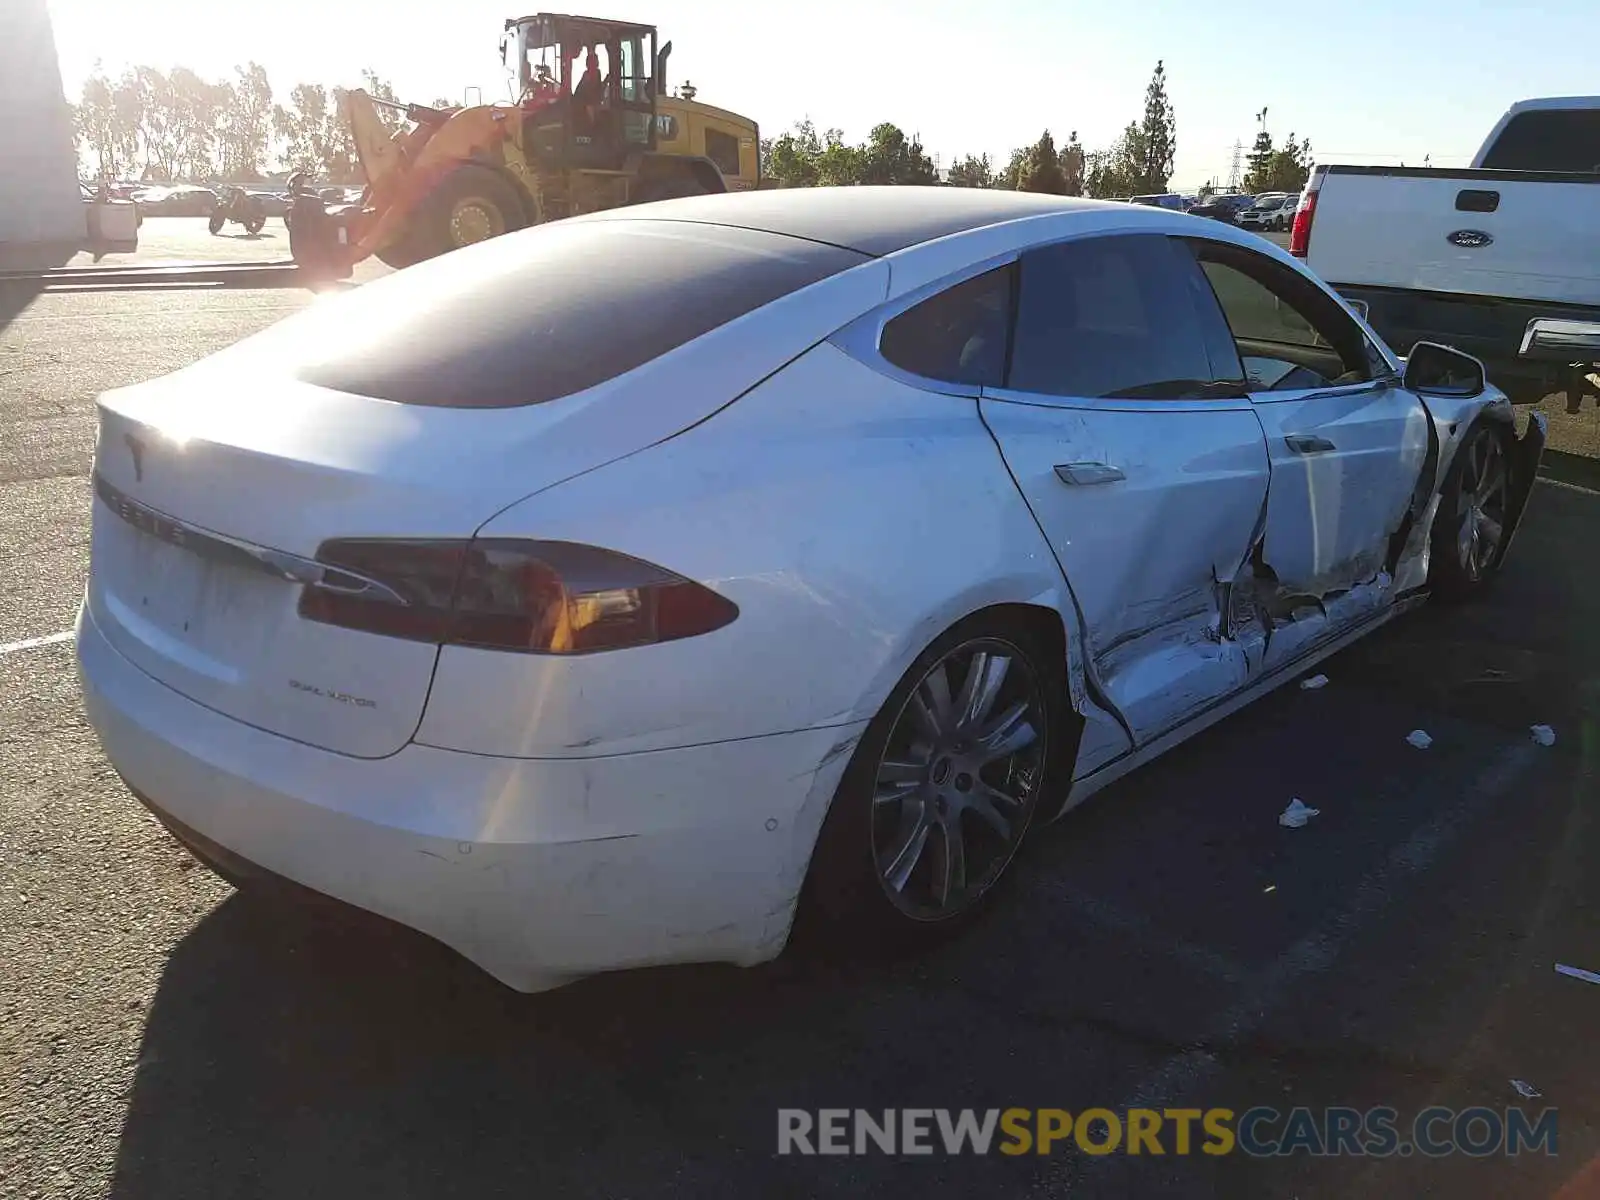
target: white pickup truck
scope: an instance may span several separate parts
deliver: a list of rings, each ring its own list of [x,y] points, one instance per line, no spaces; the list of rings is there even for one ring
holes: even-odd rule
[[[1516,403],[1536,403],[1549,393],[1566,390],[1569,410],[1576,411],[1585,394],[1600,394],[1593,374],[1600,363],[1600,97],[1523,100],[1506,111],[1467,170],[1321,165],[1314,168],[1298,204],[1289,249],[1349,300],[1389,344],[1402,353],[1419,340],[1442,341],[1483,360],[1493,381]]]

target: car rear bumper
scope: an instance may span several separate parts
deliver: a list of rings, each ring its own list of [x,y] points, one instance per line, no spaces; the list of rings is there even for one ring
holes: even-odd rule
[[[600,971],[675,962],[722,961],[748,965],[776,956],[784,946],[820,822],[862,726],[816,730],[671,750],[594,758],[511,760],[410,745],[385,760],[361,760],[318,749],[243,724],[188,700],[143,672],[110,645],[85,609],[78,618],[77,650],[86,708],[112,764],[135,793],[222,875],[237,877],[263,871],[417,929],[447,944],[513,988],[537,992]]]

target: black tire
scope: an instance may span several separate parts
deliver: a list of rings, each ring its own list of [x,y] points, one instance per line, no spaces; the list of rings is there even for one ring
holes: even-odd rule
[[[1465,434],[1443,482],[1431,536],[1429,582],[1437,597],[1455,602],[1477,596],[1488,586],[1504,559],[1509,531],[1507,520],[1511,493],[1516,484],[1511,430],[1503,424],[1480,418]],[[1491,479],[1497,470],[1500,481],[1497,489]],[[1475,541],[1472,536],[1474,525],[1479,533]]]
[[[710,194],[709,190],[701,180],[687,172],[681,172],[650,181],[641,187],[638,197],[633,203],[644,204],[671,199],[682,198]]]
[[[977,614],[959,623],[929,646],[908,670],[862,736],[843,775],[818,838],[803,895],[798,942],[818,948],[909,949],[965,926],[981,912],[1007,874],[1043,802],[1057,803],[1069,785],[1079,723],[1066,694],[1064,657],[1057,638],[1050,638],[1033,622],[999,610]],[[983,819],[969,824],[962,819],[976,809],[955,813],[956,828],[987,835],[973,841],[989,845],[994,853],[981,859],[982,875],[972,887],[964,887],[959,909],[916,912],[912,894],[926,888],[936,900],[949,853],[943,831],[948,818],[943,800],[933,816],[934,780],[943,768],[945,784],[976,798],[995,777],[966,774],[937,746],[928,752],[928,771],[919,784],[889,783],[887,789],[907,799],[891,800],[895,812],[879,802],[887,755],[906,756],[903,720],[916,720],[911,707],[914,694],[921,703],[930,673],[958,660],[970,646],[1010,655],[1014,658],[988,715],[1014,709],[1030,680],[1037,685],[1037,711],[1044,719],[1031,781],[998,786],[1002,794],[1014,790],[1026,796],[1017,808],[984,803],[1011,816],[1009,846]],[[895,845],[909,846],[907,802],[916,804],[915,822],[931,824],[893,899],[891,895]],[[944,675],[955,709],[960,707],[961,682]],[[1027,749],[1005,761],[1008,772],[1027,754]],[[896,773],[911,764],[888,760],[887,769]],[[963,861],[973,862],[972,850],[963,850]]]
[[[212,214],[209,219],[208,224],[209,231],[212,235],[216,235],[220,233],[227,219],[220,214]]]
[[[263,214],[252,218],[245,222],[245,227],[248,233],[252,235],[259,234],[264,227],[267,219]]]
[[[453,218],[464,208],[473,208],[487,218],[495,236],[523,228],[526,223],[522,200],[516,188],[494,169],[474,164],[464,164],[450,173],[426,196],[413,213],[407,232],[380,257],[393,267],[389,253],[406,265],[446,253],[465,244],[453,230]]]
[[[375,250],[374,254],[381,262],[395,270],[403,269],[431,256],[419,252],[415,245],[416,240],[411,229],[406,229],[393,241]]]

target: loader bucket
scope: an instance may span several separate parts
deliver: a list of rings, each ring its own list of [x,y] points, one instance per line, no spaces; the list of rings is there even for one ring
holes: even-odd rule
[[[360,165],[368,184],[375,185],[404,164],[401,150],[380,117],[376,106],[369,95],[361,88],[342,93],[340,100],[341,117],[352,138]]]

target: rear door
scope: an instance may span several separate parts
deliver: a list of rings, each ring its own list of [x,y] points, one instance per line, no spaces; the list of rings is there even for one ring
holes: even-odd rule
[[[1272,464],[1264,534],[1256,555],[1259,598],[1272,624],[1309,622],[1297,636],[1274,640],[1268,655],[1269,667],[1304,645],[1304,637],[1360,619],[1388,599],[1383,587],[1429,451],[1429,415],[1419,398],[1400,387],[1388,364],[1336,299],[1294,270],[1257,251],[1198,238],[1190,243],[1233,335]]]
[[[1228,586],[1247,554],[1267,493],[1269,461],[1251,404],[1240,388],[1215,387],[1216,378],[1238,373],[1215,356],[1232,357],[1232,347],[1213,309],[1201,309],[1204,283],[1184,249],[1161,235],[1117,235],[1074,240],[1023,254],[1007,386],[984,389],[981,411],[1067,577],[1083,619],[1089,672],[1140,742],[1146,742],[1246,684],[1259,657],[1231,628],[1223,610]],[[1202,313],[1215,323],[1209,337]]]

